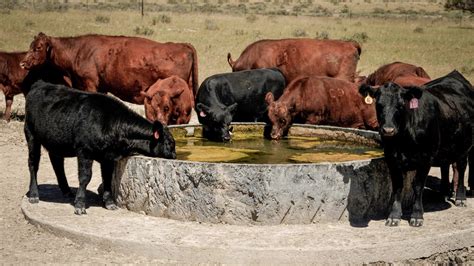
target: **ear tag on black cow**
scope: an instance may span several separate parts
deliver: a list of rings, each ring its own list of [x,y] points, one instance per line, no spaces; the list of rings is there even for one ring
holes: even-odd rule
[[[412,109],[417,109],[418,107],[418,99],[416,98],[412,98],[409,103],[409,108]]]
[[[373,98],[369,95],[368,95],[364,98],[364,102],[368,105],[371,105],[373,102]]]
[[[206,114],[202,111],[198,114],[202,117],[206,117]]]
[[[160,135],[158,131],[155,131],[153,135],[153,136],[157,141],[159,139]]]

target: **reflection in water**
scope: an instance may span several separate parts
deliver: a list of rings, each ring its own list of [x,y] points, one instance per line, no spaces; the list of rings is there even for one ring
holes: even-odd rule
[[[190,138],[176,139],[177,159],[184,160],[208,162],[221,162],[238,163],[261,164],[309,163],[350,161],[368,159],[382,156],[383,152],[381,149],[362,145],[363,144],[337,140],[325,140],[315,137],[303,137],[293,136],[277,141],[273,141],[265,139],[260,135],[248,135],[239,137],[234,136],[233,142],[225,143],[213,142],[203,138],[194,137]]]

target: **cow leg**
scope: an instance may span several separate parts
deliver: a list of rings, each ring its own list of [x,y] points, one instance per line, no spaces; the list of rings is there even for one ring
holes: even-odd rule
[[[5,95],[6,106],[4,116],[4,121],[5,119],[8,123],[10,120],[11,116],[11,112],[13,100],[13,96],[11,95]]]
[[[392,166],[390,168],[390,172],[392,184],[392,196],[393,202],[390,214],[385,224],[387,226],[398,226],[400,222],[402,214],[401,194],[403,187],[403,174],[401,170]]]
[[[51,162],[56,175],[59,187],[64,197],[72,198],[74,195],[71,190],[68,184],[64,169],[64,157],[58,156],[51,153],[49,153],[50,160]]]
[[[456,162],[456,166],[458,174],[458,181],[456,191],[455,205],[459,207],[465,207],[467,206],[465,202],[466,200],[466,188],[464,184],[464,174],[466,169],[467,163],[467,158],[462,158],[461,160]]]
[[[422,200],[422,196],[427,176],[429,172],[430,166],[425,166],[417,169],[415,177],[413,181],[412,186],[414,193],[415,201],[413,205],[413,211],[411,215],[410,222],[410,226],[419,227],[423,225],[423,213],[424,213]]]
[[[105,208],[110,210],[114,210],[118,209],[118,208],[114,201],[112,197],[111,190],[111,185],[114,167],[114,161],[109,160],[105,160],[101,162],[102,183],[103,189],[103,201],[105,205]]]
[[[472,196],[473,196],[474,188],[474,147],[472,147],[470,151],[468,160],[469,162],[469,170],[468,177],[469,195]]]
[[[441,194],[445,197],[445,200],[448,200],[451,196],[451,187],[449,179],[449,164],[445,164],[447,165],[441,165],[440,169],[441,173],[441,181],[440,190]]]
[[[79,215],[86,214],[86,189],[91,179],[92,173],[92,168],[93,160],[87,159],[83,155],[79,155],[78,158],[79,185],[76,195],[75,202],[75,214]]]
[[[30,175],[30,181],[28,197],[30,203],[39,203],[39,194],[37,180],[37,171],[38,171],[41,154],[41,144],[34,137],[30,130],[25,123],[24,132],[25,130],[25,135],[28,147],[28,164]]]

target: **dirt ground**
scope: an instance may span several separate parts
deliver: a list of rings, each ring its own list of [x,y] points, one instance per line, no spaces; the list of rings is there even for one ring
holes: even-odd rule
[[[18,119],[14,119],[10,123],[0,120],[0,187],[1,191],[0,202],[2,213],[0,217],[0,262],[7,264],[40,263],[56,263],[60,264],[71,263],[115,263],[119,264],[130,263],[166,263],[166,261],[154,260],[146,257],[142,257],[132,254],[122,254],[93,245],[84,243],[77,243],[65,238],[58,237],[28,223],[24,218],[20,208],[21,199],[28,190],[29,176],[27,165],[27,149],[23,131],[23,122]],[[457,263],[474,262],[474,242],[473,246],[440,254],[435,254],[431,257],[399,262],[402,263],[432,263],[447,262]],[[43,151],[39,169],[38,180],[40,184],[44,180],[54,178],[54,173],[48,158],[47,153]],[[71,186],[77,186],[77,168],[75,159],[67,159],[65,163],[67,176]],[[22,107],[23,102],[20,96],[15,98],[14,114],[21,118],[23,114]],[[0,115],[3,115],[4,103],[3,96],[0,101]],[[99,168],[95,165],[93,178],[98,178]]]

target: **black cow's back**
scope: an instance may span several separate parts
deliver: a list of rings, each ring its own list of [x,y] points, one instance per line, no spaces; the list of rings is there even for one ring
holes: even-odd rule
[[[32,86],[31,91],[27,94],[25,107],[26,111],[25,125],[31,130],[34,135],[47,150],[61,156],[68,157],[77,156],[78,152],[84,152],[93,157],[99,149],[102,157],[104,152],[101,148],[114,146],[109,142],[120,140],[123,136],[119,136],[123,132],[127,132],[127,129],[110,128],[119,125],[126,126],[130,123],[116,123],[120,120],[134,121],[146,128],[146,120],[128,109],[124,104],[108,96],[100,94],[83,92],[60,85],[55,85],[39,81]],[[120,148],[120,143],[116,143],[115,147]]]

